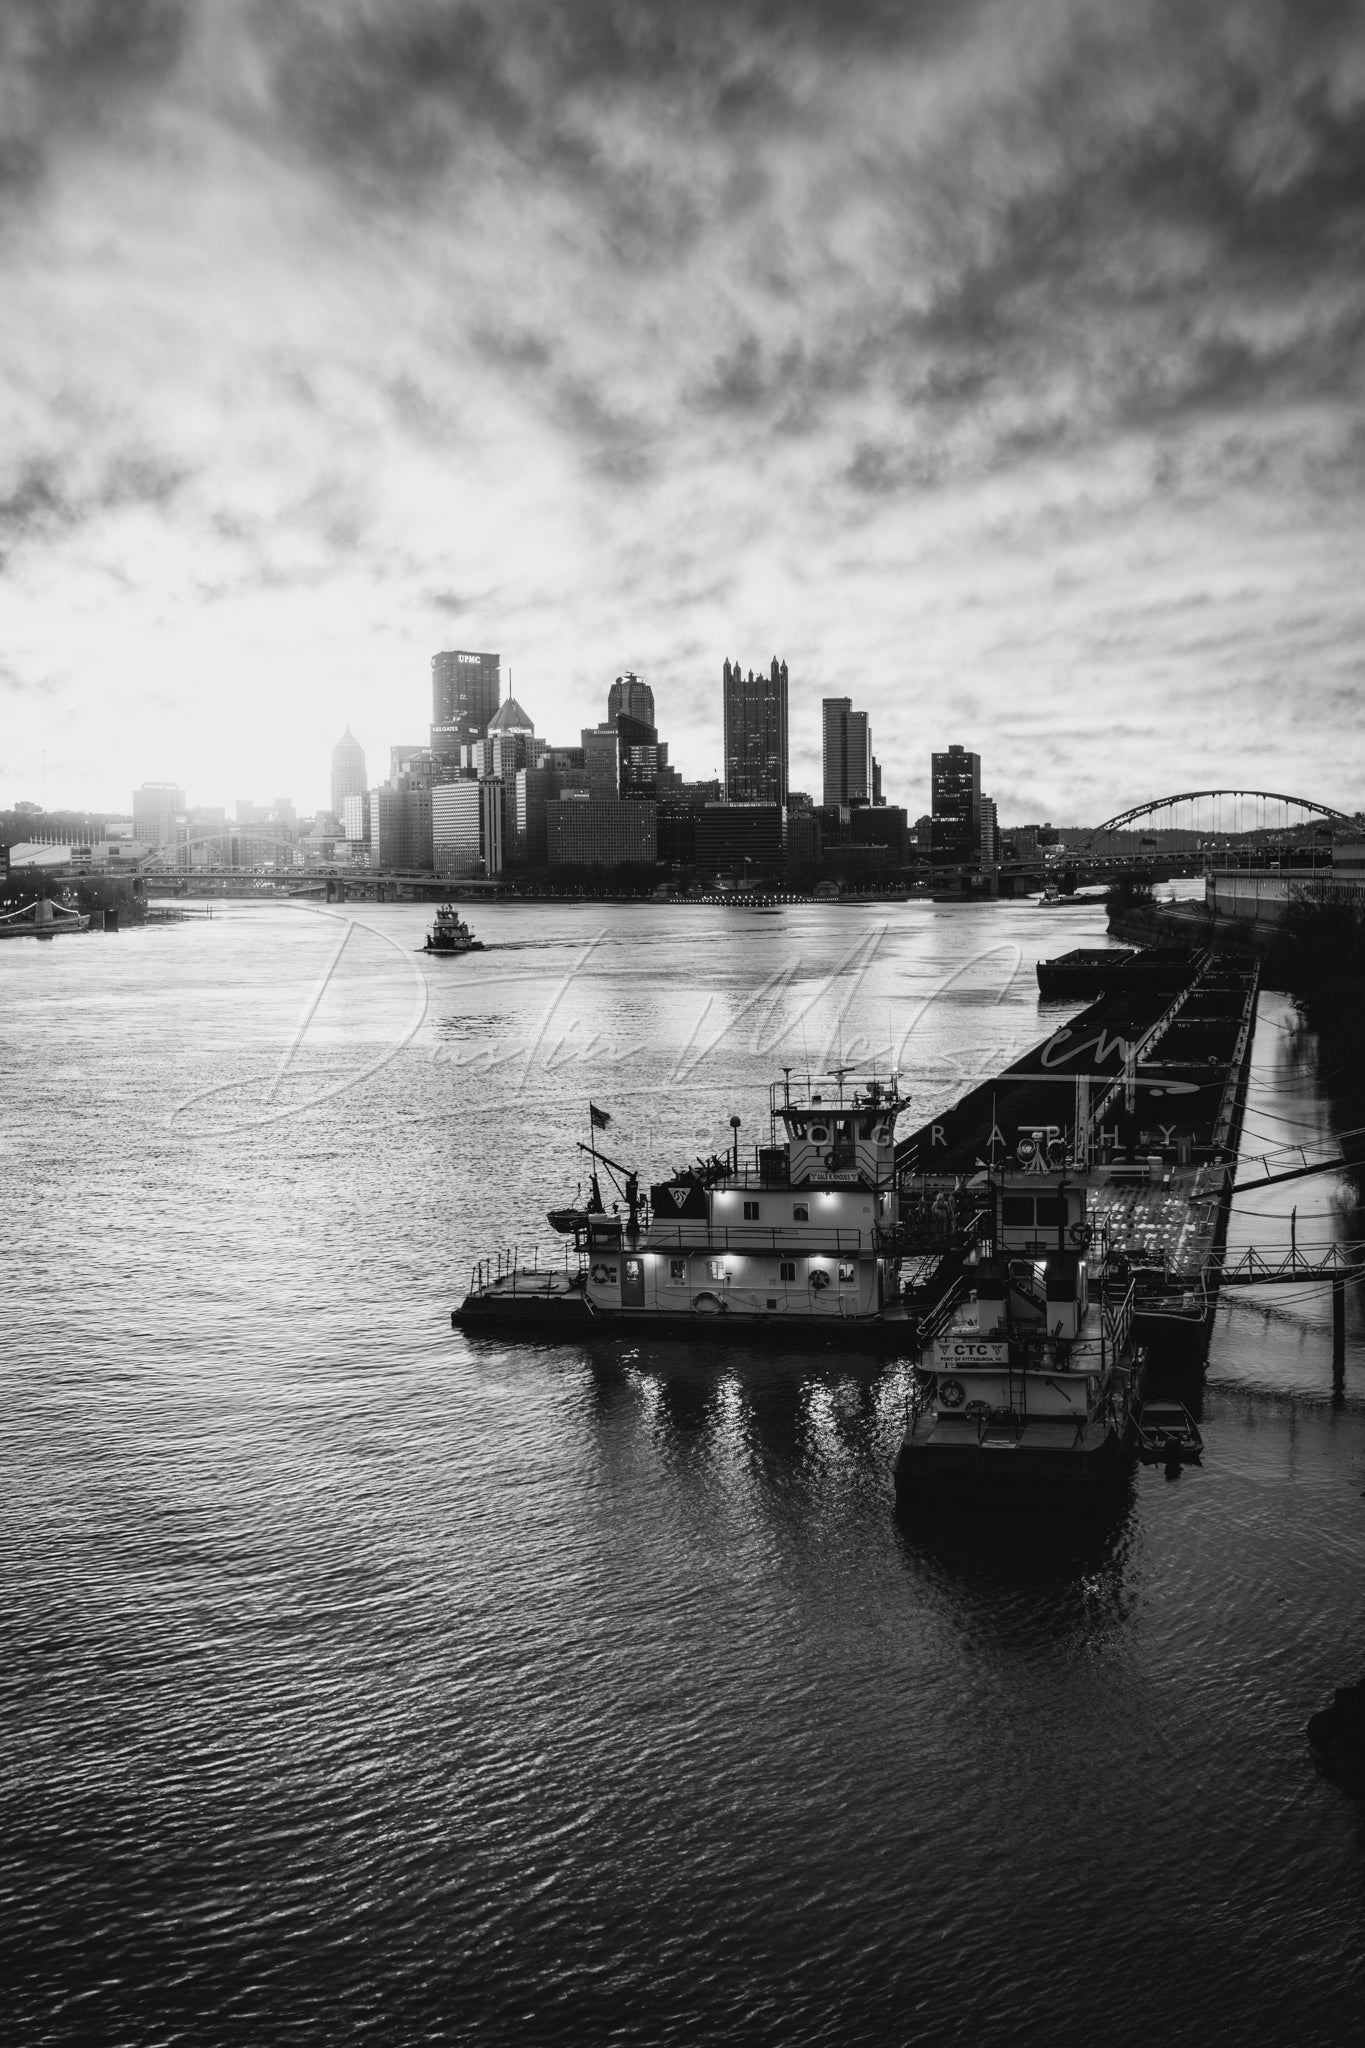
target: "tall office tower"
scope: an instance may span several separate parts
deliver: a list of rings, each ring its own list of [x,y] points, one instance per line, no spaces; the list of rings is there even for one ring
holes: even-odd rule
[[[339,820],[343,817],[346,799],[367,789],[365,753],[348,726],[342,738],[333,749],[331,773],[331,815]]]
[[[786,803],[788,788],[788,665],[773,658],[769,675],[742,674],[738,664],[723,663],[725,777],[727,802]]]
[[[608,696],[607,721],[612,724],[623,713],[644,726],[652,727],[656,724],[652,688],[639,676],[632,672],[626,672],[615,679]]]
[[[535,765],[538,752],[533,722],[515,698],[509,696],[489,722],[486,746],[487,760],[482,773],[501,779],[509,791],[514,789],[517,771]]]
[[[474,876],[482,872],[483,862],[482,837],[484,802],[481,783],[474,780],[463,780],[435,787],[431,793],[433,862],[436,875],[450,877]]]
[[[870,723],[867,713],[854,712],[849,698],[823,699],[823,804],[827,806],[870,803],[873,793],[873,765]]]
[[[932,753],[932,859],[935,865],[979,867],[982,825],[980,756],[953,744],[945,753]]]
[[[368,842],[370,835],[370,799],[368,791],[351,792],[345,799],[341,816],[344,837],[347,841],[355,843]]]
[[[433,864],[433,831],[432,790],[429,782],[420,783],[401,775],[371,792],[370,817],[370,854],[372,867],[394,870],[431,871]]]
[[[999,864],[999,834],[996,802],[988,796],[983,795],[980,800],[981,812],[980,845],[980,859],[982,867],[993,867]]]
[[[149,846],[171,845],[177,837],[176,818],[186,811],[186,794],[183,788],[169,783],[144,783],[133,795],[133,838]]]
[[[484,736],[502,698],[499,654],[455,650],[440,652],[432,657],[432,699],[431,752],[443,766],[453,764],[458,748]]]

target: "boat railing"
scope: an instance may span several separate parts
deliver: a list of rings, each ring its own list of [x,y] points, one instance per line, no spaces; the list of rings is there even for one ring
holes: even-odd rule
[[[824,1228],[817,1239],[794,1235],[793,1230],[809,1226],[773,1227],[767,1230],[756,1224],[712,1225],[701,1218],[664,1225],[657,1220],[657,1211],[643,1248],[652,1251],[702,1252],[706,1250],[763,1253],[778,1257],[838,1256],[877,1248],[878,1231],[875,1226],[864,1229]]]
[[[471,1269],[470,1292],[476,1294],[497,1285],[515,1294],[519,1277],[534,1278],[538,1282],[553,1274],[581,1275],[584,1268],[584,1258],[565,1243],[554,1248],[542,1262],[539,1245],[524,1248],[517,1244],[503,1248],[476,1261]],[[553,1256],[553,1250],[559,1250],[560,1257]]]
[[[1135,1308],[1136,1280],[1129,1280],[1125,1291],[1103,1301],[1103,1327],[1105,1342],[1110,1349],[1110,1356],[1116,1358],[1124,1351],[1130,1337]]]
[[[955,1280],[941,1299],[919,1322],[916,1333],[916,1349],[922,1355],[930,1343],[946,1329],[956,1311],[967,1297],[969,1290],[969,1275],[965,1272]]]

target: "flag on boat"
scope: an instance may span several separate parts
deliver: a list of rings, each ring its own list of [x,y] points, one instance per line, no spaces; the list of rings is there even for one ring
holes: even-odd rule
[[[604,1130],[609,1126],[611,1119],[610,1115],[590,1102],[589,1107],[591,1124],[592,1128]]]

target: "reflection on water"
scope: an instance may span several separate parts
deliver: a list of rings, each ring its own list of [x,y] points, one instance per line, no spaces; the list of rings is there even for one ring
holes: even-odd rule
[[[612,1112],[611,1150],[653,1173],[724,1140],[732,1110],[758,1141],[775,1067],[898,1042],[922,1116],[1042,1035],[1033,958],[1102,936],[1082,916],[1025,905],[984,912],[809,906],[761,920],[718,909],[481,908],[488,955],[430,965],[424,1026],[384,1067],[293,1118],[215,1134],[175,1108],[220,1081],[261,1107],[292,1045],[279,1093],[369,1065],[412,1016],[410,969],[390,944],[352,939],[322,990],[336,935],[278,910],[0,959],[12,1165],[5,1289],[3,1808],[0,1899],[20,1963],[11,2005],[20,2039],[707,2041],[1342,2040],[1362,2008],[1363,1813],[1311,1770],[1302,1724],[1365,1660],[1365,1418],[1356,1302],[1344,1380],[1333,1404],[1329,1301],[1284,1290],[1223,1302],[1202,1403],[1203,1469],[1131,1469],[1101,1522],[1072,1532],[1015,1515],[987,1529],[899,1523],[889,1476],[907,1393],[904,1361],[656,1343],[522,1344],[453,1335],[447,1314],[484,1250],[544,1239],[543,1207],[573,1189],[588,1096]],[[1247,1144],[1321,1124],[1310,1051],[1273,995],[1258,1028]],[[1330,1182],[1241,1202],[1233,1240],[1260,1245],[1344,1228]],[[420,944],[423,910],[364,911],[399,947]]]

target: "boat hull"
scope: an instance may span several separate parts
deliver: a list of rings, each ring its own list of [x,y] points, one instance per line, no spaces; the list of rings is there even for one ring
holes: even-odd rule
[[[471,1293],[451,1314],[451,1327],[465,1331],[540,1332],[581,1337],[588,1335],[627,1336],[636,1342],[650,1337],[773,1346],[783,1349],[832,1349],[877,1350],[912,1356],[917,1325],[913,1317],[884,1315],[864,1319],[721,1313],[604,1310],[591,1307],[582,1296],[507,1295],[500,1298]]]
[[[898,1506],[908,1510],[1025,1502],[1041,1505],[1073,1506],[1078,1502],[1100,1502],[1108,1496],[1122,1462],[1129,1435],[1126,1423],[1116,1423],[1070,1433],[1071,1441],[1051,1440],[1026,1428],[1017,1439],[950,1440],[937,1430],[926,1440],[915,1442],[913,1431],[903,1441],[895,1461],[894,1476]]]

